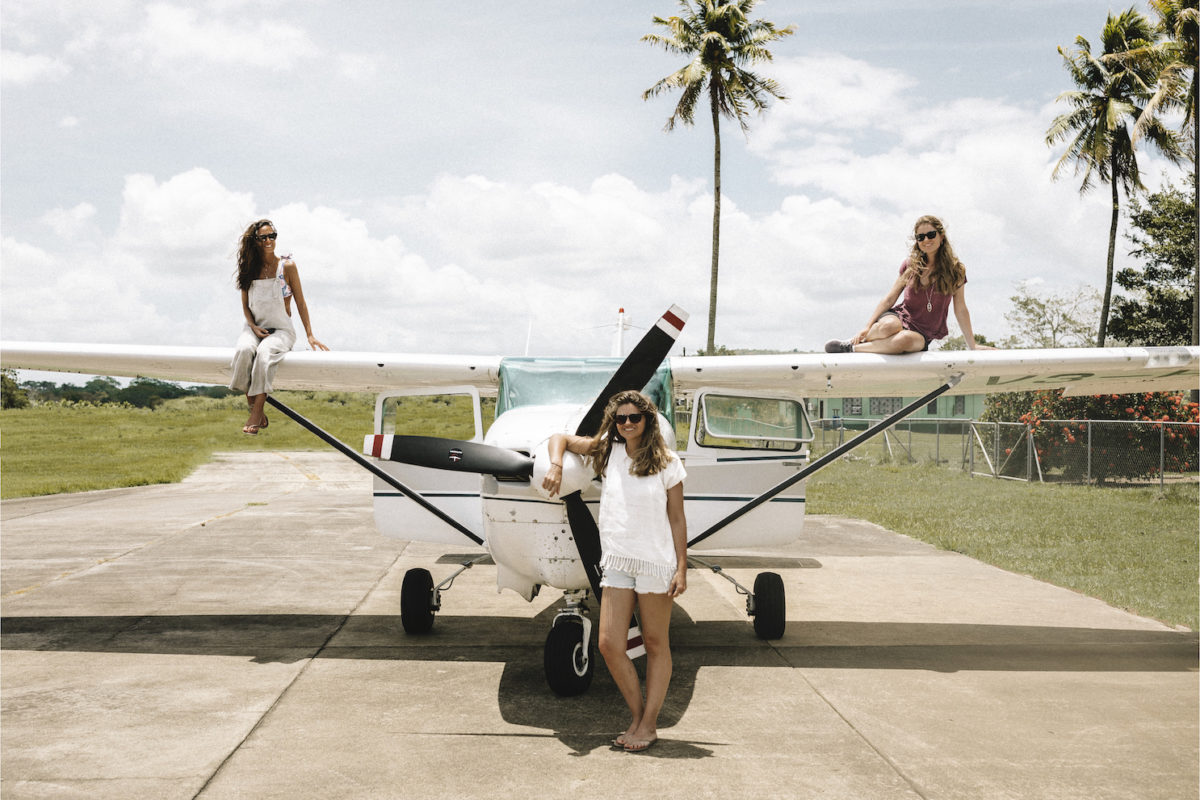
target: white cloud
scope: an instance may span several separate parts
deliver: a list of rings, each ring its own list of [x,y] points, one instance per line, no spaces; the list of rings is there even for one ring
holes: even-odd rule
[[[234,19],[220,19],[192,8],[157,3],[147,6],[142,28],[133,38],[158,61],[196,61],[257,67],[283,71],[291,68],[300,60],[316,55],[319,50],[304,30],[281,19],[256,15],[250,21]]]
[[[62,60],[41,54],[29,54],[7,50],[0,51],[0,75],[4,84],[16,86],[24,86],[39,82],[57,82],[66,78],[71,72],[70,66]]]
[[[91,232],[94,228],[94,220],[96,213],[96,207],[89,203],[81,203],[70,209],[54,209],[43,216],[42,220],[53,232],[59,239],[77,239]]]

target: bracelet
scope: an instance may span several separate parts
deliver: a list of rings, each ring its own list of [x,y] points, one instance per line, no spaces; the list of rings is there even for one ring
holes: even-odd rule
[[[551,462],[551,466],[558,466],[556,467],[562,468],[562,464],[561,463]]]

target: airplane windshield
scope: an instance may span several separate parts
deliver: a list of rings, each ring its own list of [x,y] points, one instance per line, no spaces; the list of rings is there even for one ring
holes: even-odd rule
[[[622,358],[504,358],[500,366],[496,415],[520,406],[568,403],[590,405],[605,386],[622,362]],[[669,363],[664,361],[653,378],[642,391],[650,397],[673,426],[674,422],[671,372]]]

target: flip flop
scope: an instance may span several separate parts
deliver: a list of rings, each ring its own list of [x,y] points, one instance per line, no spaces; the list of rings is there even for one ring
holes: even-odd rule
[[[258,426],[261,429],[266,429],[269,425],[269,421],[263,412],[263,420],[262,424]]]
[[[646,740],[639,740],[635,739],[625,743],[624,750],[627,753],[643,753],[650,749],[659,740],[657,738]]]
[[[259,426],[255,425],[247,425],[243,427],[242,432],[247,435],[257,435],[259,431]]]
[[[624,736],[626,735],[623,733],[618,735],[611,740],[611,746],[616,749],[624,749],[625,745]]]

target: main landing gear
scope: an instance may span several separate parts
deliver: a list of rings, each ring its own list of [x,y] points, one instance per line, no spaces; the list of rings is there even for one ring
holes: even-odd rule
[[[565,605],[556,616],[545,641],[543,659],[546,682],[559,696],[576,696],[588,691],[594,675],[595,655],[591,640],[592,621],[584,603],[589,594],[587,589],[564,592]],[[748,615],[752,617],[755,633],[761,639],[768,640],[782,638],[786,626],[785,591],[781,576],[772,572],[758,573],[752,591],[724,573],[721,567],[690,556],[690,561],[708,569],[733,583],[738,593],[745,595]],[[482,557],[462,562],[460,568],[436,586],[428,569],[414,568],[406,571],[401,588],[401,623],[408,634],[426,634],[432,629],[436,613],[441,607],[441,593],[450,588],[458,575],[486,558]]]
[[[761,572],[755,578],[753,590],[747,588],[730,576],[725,574],[722,567],[689,555],[689,561],[708,569],[732,583],[739,594],[746,595],[747,614],[753,618],[753,626],[758,639],[771,640],[782,638],[786,625],[786,608],[784,584],[780,575],[772,572]]]

